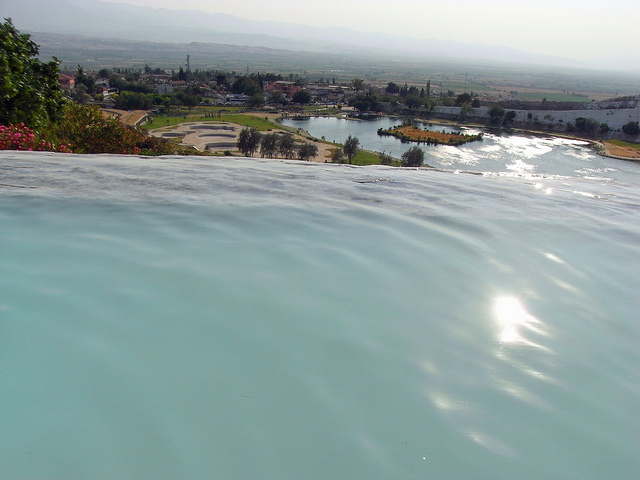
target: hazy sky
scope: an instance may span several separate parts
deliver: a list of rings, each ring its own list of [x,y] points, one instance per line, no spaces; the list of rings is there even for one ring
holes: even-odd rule
[[[392,33],[420,38],[452,39],[462,42],[502,45],[537,53],[543,53],[582,60],[598,57],[608,57],[620,55],[638,55],[638,45],[640,41],[640,1],[636,0],[441,0],[430,1],[410,0],[275,0],[270,2],[263,0],[105,0],[107,1],[172,9],[200,10],[212,13],[227,13],[250,19],[282,21],[317,26],[338,26],[364,31]]]

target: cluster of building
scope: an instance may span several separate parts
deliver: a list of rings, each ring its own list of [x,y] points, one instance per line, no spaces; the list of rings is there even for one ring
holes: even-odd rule
[[[220,88],[215,81],[205,82],[188,82],[184,80],[173,80],[170,74],[142,74],[139,79],[140,83],[152,85],[156,92],[160,94],[173,94],[189,86],[199,87],[200,94],[208,104],[221,105],[246,105],[250,97],[245,94],[234,94]],[[336,85],[310,84],[303,86],[296,82],[288,81],[274,81],[264,85],[264,94],[268,101],[272,92],[280,92],[283,98],[288,101],[292,101],[295,94],[304,89],[310,94],[313,102],[322,103],[338,103],[345,102],[348,97],[354,94],[352,88]],[[95,93],[102,94],[106,99],[110,94],[118,93],[117,89],[110,88],[106,79],[96,78]],[[75,89],[75,76],[67,74],[59,74],[62,91],[70,93]]]

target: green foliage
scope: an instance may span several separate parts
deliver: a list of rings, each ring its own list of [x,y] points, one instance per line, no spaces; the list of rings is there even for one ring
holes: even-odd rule
[[[261,135],[256,128],[250,127],[244,127],[241,131],[238,137],[238,141],[237,142],[238,148],[244,155],[248,157],[252,156],[258,149],[260,145],[261,141]]]
[[[389,82],[385,90],[385,92],[392,94],[398,94],[400,90],[400,88],[397,84],[393,82]]]
[[[332,152],[331,157],[332,162],[337,163],[343,163],[344,161],[345,155],[343,149],[339,147],[338,147]]]
[[[424,161],[424,151],[417,146],[413,146],[403,153],[401,157],[402,161],[402,166],[407,167],[417,167],[422,165]]]
[[[39,52],[38,47],[27,34],[21,34],[13,25],[10,19],[5,19],[4,23],[0,24],[0,124],[6,125],[23,123],[30,128],[42,127],[59,119],[65,100],[60,88],[58,66],[58,62],[55,58],[47,63],[41,62],[37,57]]]
[[[511,110],[509,111],[507,111],[504,116],[504,122],[506,123],[510,123],[514,122],[517,115],[515,111]]]
[[[350,136],[346,140],[343,149],[344,155],[349,159],[349,163],[352,163],[353,158],[355,157],[359,149],[359,138]]]
[[[265,99],[264,97],[261,93],[257,93],[253,95],[248,99],[248,105],[253,108],[257,108],[261,107],[265,105]]]
[[[622,126],[622,131],[626,134],[631,136],[640,134],[640,125],[638,121],[631,121]]]
[[[414,94],[410,94],[405,97],[405,103],[408,108],[412,109],[416,109],[420,107],[422,103],[421,99],[418,95]]]
[[[232,86],[232,92],[236,94],[245,94],[251,96],[262,91],[257,79],[252,76],[238,76]]]
[[[366,94],[368,95],[359,94],[349,100],[349,105],[355,108],[361,112],[376,111],[380,109],[379,103],[374,95]]]
[[[277,90],[271,90],[273,91],[269,92],[268,98],[268,102],[272,104],[279,105],[284,105],[288,103],[287,99],[286,98],[283,93]]]
[[[272,158],[274,157],[278,150],[278,135],[275,133],[269,133],[262,135],[260,142],[260,153],[263,158],[265,157]]]
[[[278,143],[278,150],[281,156],[285,158],[293,158],[295,151],[295,140],[293,134],[289,132],[280,135]]]
[[[85,106],[71,103],[66,106],[61,121],[49,130],[50,138],[55,138],[59,144],[67,144],[74,153],[88,154],[99,153],[160,155],[182,153],[186,150],[167,140],[149,136],[142,131],[124,126],[116,117],[107,117],[98,106]]]
[[[318,153],[318,147],[315,145],[307,143],[303,143],[299,148],[298,153],[298,158],[301,160],[309,161],[310,159],[315,157]]]
[[[308,91],[304,90],[300,90],[293,94],[292,99],[293,102],[303,105],[309,104],[311,101],[311,95]]]
[[[363,79],[358,78],[354,78],[353,80],[352,78],[351,84],[352,88],[357,92],[355,93],[362,91],[365,87],[365,83]]]
[[[468,93],[462,93],[457,96],[455,101],[455,105],[457,106],[461,106],[472,102],[472,98],[470,94]]]
[[[393,157],[383,151],[378,154],[380,160],[380,164],[385,165],[392,165],[393,163]]]
[[[82,67],[79,64],[77,68],[77,73],[75,77],[75,84],[76,88],[83,84],[86,88],[86,94],[95,94],[95,81],[94,77],[89,75],[85,75]]]
[[[140,93],[128,92],[124,91],[116,97],[114,106],[116,109],[129,110],[148,110],[152,108],[153,102],[153,96]]]
[[[575,127],[577,131],[581,134],[589,136],[594,136],[600,129],[600,123],[593,119],[584,117],[580,117],[575,119]]]
[[[503,107],[498,104],[492,104],[489,109],[489,113],[490,123],[494,125],[500,125],[503,120],[505,115],[505,111]]]

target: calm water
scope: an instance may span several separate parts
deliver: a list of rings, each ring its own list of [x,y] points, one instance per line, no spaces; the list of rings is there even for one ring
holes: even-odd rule
[[[468,143],[460,147],[446,146],[420,146],[425,152],[425,164],[449,170],[480,172],[489,174],[581,177],[607,181],[616,180],[625,182],[629,174],[638,175],[638,165],[598,156],[587,142],[546,136],[514,135],[470,128],[455,128],[425,124],[420,128],[447,132],[456,131],[473,134],[483,131],[484,136],[482,141]],[[377,135],[377,128],[386,129],[399,124],[401,120],[384,117],[376,120],[362,121],[318,117],[301,120],[284,120],[282,124],[306,130],[315,137],[343,143],[349,135],[357,137],[362,148],[378,152],[384,151],[397,159],[415,143],[404,143],[393,137]]]
[[[0,152],[0,478],[5,479],[497,479],[631,479],[640,477],[640,317],[640,190],[633,174],[625,181],[561,178],[486,177],[438,171],[238,159],[120,157]]]

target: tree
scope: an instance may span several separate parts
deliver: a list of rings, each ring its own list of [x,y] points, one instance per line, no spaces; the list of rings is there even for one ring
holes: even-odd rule
[[[248,157],[252,156],[258,149],[260,145],[261,141],[261,135],[256,128],[245,127],[241,131],[238,137],[238,141],[237,142],[238,148],[244,155]]]
[[[498,104],[492,104],[489,110],[490,123],[494,125],[499,125],[502,123],[505,113],[505,109]]]
[[[261,93],[257,93],[253,95],[247,101],[249,106],[253,108],[258,108],[264,106],[265,102],[265,98],[264,97]]]
[[[504,122],[508,124],[509,124],[515,121],[517,114],[514,110],[509,110],[511,111],[507,111],[504,116]]]
[[[182,99],[182,104],[187,107],[189,112],[190,112],[192,108],[198,105],[201,101],[200,97],[199,97],[195,95],[185,95]]]
[[[343,163],[344,161],[344,152],[342,148],[339,147],[335,149],[331,155],[331,158],[332,162],[337,163]]]
[[[298,158],[301,160],[309,161],[310,159],[315,157],[318,153],[318,147],[315,145],[307,143],[303,143],[299,148],[298,153]]]
[[[269,103],[277,105],[281,104],[285,104],[287,103],[287,99],[286,98],[282,92],[277,90],[271,90],[273,91],[269,92],[268,99]]]
[[[234,82],[231,88],[232,92],[236,94],[245,94],[251,96],[262,91],[257,80],[252,76],[238,76]]]
[[[361,91],[364,90],[365,84],[364,80],[359,78],[356,78],[352,79],[351,84],[352,88],[356,91],[356,93]]]
[[[591,136],[595,135],[599,131],[600,127],[600,123],[593,119],[584,117],[580,117],[575,119],[575,127],[578,132],[584,135]]]
[[[462,105],[467,103],[471,103],[472,99],[471,95],[468,93],[462,93],[457,96],[455,101],[455,105],[458,106],[462,106]]]
[[[417,146],[413,146],[403,153],[401,157],[402,161],[402,165],[406,167],[417,167],[422,165],[424,160],[424,151]]]
[[[278,150],[278,135],[275,133],[268,133],[263,135],[260,142],[260,152],[262,157],[273,158]]]
[[[311,99],[311,95],[308,91],[304,90],[300,90],[293,94],[292,98],[293,102],[304,105],[310,103]]]
[[[357,137],[353,137],[350,135],[346,140],[343,149],[344,154],[348,159],[351,164],[353,159],[357,153],[359,149],[359,141]]]
[[[29,34],[21,34],[13,25],[10,19],[5,19],[4,23],[0,24],[0,123],[5,125],[23,123],[31,128],[42,127],[58,120],[61,116],[65,100],[60,88],[58,65],[58,60],[54,57],[51,62],[43,63],[37,57],[39,51],[38,46],[31,40]]]
[[[118,109],[127,110],[149,110],[152,106],[152,97],[141,93],[123,92],[116,97],[114,107]]]
[[[412,94],[411,95],[407,95],[405,98],[405,103],[408,108],[413,109],[419,108],[421,104],[421,100],[418,95]]]
[[[626,135],[630,135],[632,136],[640,134],[640,123],[637,121],[631,121],[626,124],[622,126],[622,130]]]
[[[295,140],[293,134],[289,132],[280,135],[278,143],[278,150],[281,156],[288,158],[293,158],[295,151]]]
[[[85,75],[82,67],[79,64],[77,67],[77,72],[75,78],[75,84],[76,90],[80,85],[84,85],[87,89],[83,92],[91,95],[95,93],[95,78],[90,75]]]
[[[367,95],[359,94],[349,100],[349,105],[355,108],[361,112],[374,111],[378,111],[380,107],[379,103],[376,99],[374,95]]]
[[[389,82],[385,90],[386,92],[391,94],[395,94],[399,93],[400,89],[400,87],[396,84],[393,82]]]
[[[385,152],[385,151],[377,153],[379,157],[381,165],[392,165],[393,161],[393,157]]]

